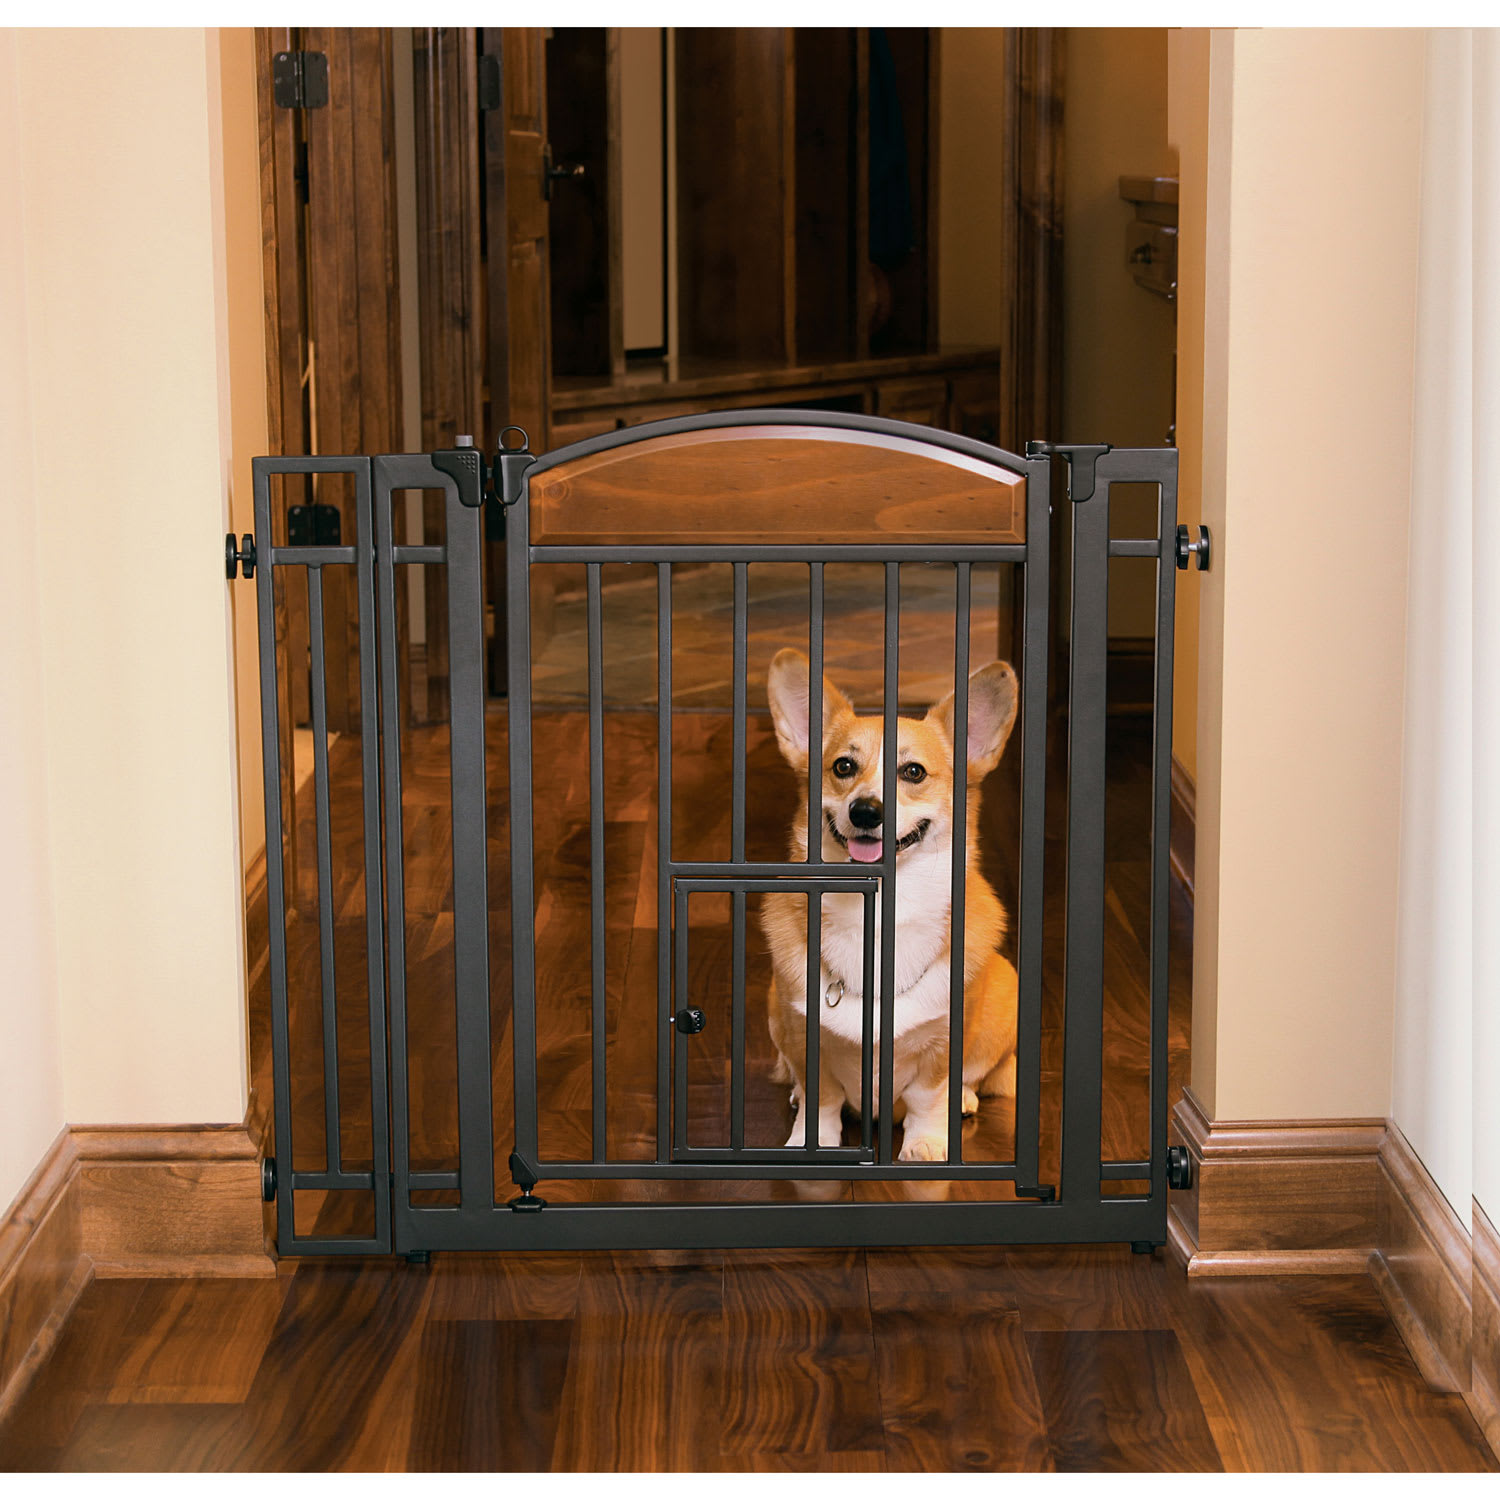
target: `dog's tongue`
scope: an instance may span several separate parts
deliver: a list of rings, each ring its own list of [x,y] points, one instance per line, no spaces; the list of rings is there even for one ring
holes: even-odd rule
[[[883,839],[856,837],[849,840],[848,847],[851,859],[858,862],[869,863],[879,862],[883,855]]]

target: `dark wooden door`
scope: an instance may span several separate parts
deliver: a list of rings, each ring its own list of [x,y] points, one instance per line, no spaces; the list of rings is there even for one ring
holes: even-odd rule
[[[393,38],[388,28],[259,28],[256,32],[261,160],[270,450],[283,455],[369,453],[399,450],[401,429],[400,330],[394,161]],[[334,732],[359,732],[359,605],[345,568],[325,569],[322,633],[325,652],[327,729]],[[277,608],[278,675],[282,688],[283,827],[295,828],[292,731],[312,723],[308,673],[312,629],[306,593],[289,586],[279,594]],[[321,53],[327,62],[327,102],[308,108],[277,104],[273,82],[275,56],[296,51]],[[341,475],[294,481],[272,498],[280,516],[290,504],[314,502],[337,509],[342,540],[353,542],[358,524],[352,488]],[[287,887],[293,901],[301,890],[290,847]]]
[[[551,344],[549,266],[550,213],[546,191],[547,147],[544,33],[541,28],[486,28],[481,35],[482,55],[499,60],[500,107],[484,114],[484,204],[487,250],[485,270],[490,312],[488,325],[489,437],[495,441],[508,425],[524,429],[533,452],[544,453],[551,446],[550,423]],[[492,534],[487,546],[487,593],[495,625],[490,642],[490,687],[493,694],[507,691],[504,539]],[[534,579],[534,629],[546,635],[552,613],[550,593]],[[520,439],[513,433],[506,439],[512,445]]]

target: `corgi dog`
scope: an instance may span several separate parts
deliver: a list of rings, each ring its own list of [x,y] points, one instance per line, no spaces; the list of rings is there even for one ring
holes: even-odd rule
[[[904,1121],[902,1161],[942,1161],[948,1157],[954,699],[951,693],[921,718],[898,717],[895,980],[892,1119]],[[821,1147],[840,1145],[843,1108],[861,1109],[862,1071],[863,896],[854,892],[822,896],[822,993],[807,997],[807,897],[780,893],[765,897],[760,918],[773,960],[768,1027],[779,1058],[775,1077],[790,1082],[798,1119],[787,1145],[804,1143],[806,1006],[816,1006],[820,1019],[817,1141]],[[995,660],[969,677],[964,925],[963,1114],[977,1112],[979,1094],[1014,1094],[1018,987],[1016,969],[997,951],[1007,928],[1006,911],[978,867],[976,845],[981,779],[998,764],[1017,716],[1018,684],[1012,666]],[[874,865],[883,858],[883,721],[880,715],[857,716],[848,698],[825,676],[818,776],[821,784],[821,859]],[[776,654],[768,673],[768,698],[780,750],[799,778],[800,796],[789,839],[792,860],[805,860],[808,852],[809,662],[801,652],[787,648]],[[878,963],[883,900],[876,901]]]

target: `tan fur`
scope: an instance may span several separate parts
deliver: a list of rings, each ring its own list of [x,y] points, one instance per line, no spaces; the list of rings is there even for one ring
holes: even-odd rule
[[[926,773],[915,785],[897,774],[897,835],[925,828],[914,846],[898,854],[896,959],[898,992],[895,1021],[893,1119],[906,1119],[903,1160],[943,1159],[947,1156],[949,893],[954,744],[951,694],[921,719],[897,719],[900,766],[920,765]],[[970,677],[966,846],[964,1060],[965,1114],[978,1108],[978,1095],[1014,1092],[1017,1001],[1017,972],[998,950],[1008,925],[1004,907],[977,867],[976,840],[982,778],[997,765],[1014,722],[1018,696],[1015,674],[1008,665],[994,661]],[[769,1029],[779,1053],[778,1074],[794,1082],[793,1100],[801,1104],[806,1020],[800,1005],[806,980],[806,906],[804,897],[787,892],[766,897],[761,913],[776,972],[770,992]],[[847,810],[856,798],[881,796],[882,719],[856,715],[847,698],[825,677],[823,694],[822,779],[824,808],[844,838],[859,839]],[[799,776],[801,794],[791,830],[791,858],[804,860],[807,852],[808,662],[799,652],[784,650],[772,661],[767,689],[781,750]],[[836,1145],[844,1101],[859,1108],[857,1070],[851,1079],[851,1051],[857,1056],[857,1036],[830,1032],[830,1016],[820,1007],[819,1139]],[[859,897],[833,894],[823,899],[824,955],[846,949],[860,927]],[[831,862],[849,858],[838,837],[823,831],[823,857]],[[858,1015],[858,988],[852,984],[846,1004]],[[835,775],[840,762],[857,767],[853,775]]]

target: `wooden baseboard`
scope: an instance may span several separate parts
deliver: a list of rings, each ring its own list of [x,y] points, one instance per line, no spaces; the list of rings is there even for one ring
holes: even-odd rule
[[[1493,1451],[1500,1456],[1500,1233],[1477,1202],[1472,1204],[1471,1279],[1472,1336],[1471,1340],[1470,1383],[1464,1397]]]
[[[1171,810],[1169,857],[1172,871],[1177,876],[1190,900],[1194,894],[1195,850],[1195,817],[1196,797],[1194,780],[1173,755],[1170,774]]]
[[[1362,1272],[1378,1240],[1381,1197],[1380,1149],[1387,1133],[1384,1120],[1210,1122],[1190,1090],[1185,1090],[1171,1121],[1172,1141],[1186,1146],[1193,1160],[1193,1188],[1171,1195],[1169,1214],[1173,1240],[1191,1276]]]
[[[70,1130],[64,1129],[0,1223],[0,1417],[10,1408],[53,1347],[70,1312],[93,1276],[92,1262],[83,1250],[78,1196],[71,1191],[78,1158]]]
[[[1379,1237],[1371,1257],[1371,1271],[1391,1315],[1428,1383],[1437,1389],[1460,1393],[1469,1387],[1472,1262],[1469,1233],[1399,1129],[1391,1123],[1379,1153],[1382,1171]]]
[[[252,1107],[252,1121],[234,1126],[72,1127],[64,1130],[0,1224],[0,1415],[19,1395],[54,1343],[79,1296],[94,1277],[273,1277],[277,1263],[267,1247],[260,1193],[259,1113]]]

